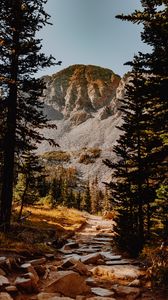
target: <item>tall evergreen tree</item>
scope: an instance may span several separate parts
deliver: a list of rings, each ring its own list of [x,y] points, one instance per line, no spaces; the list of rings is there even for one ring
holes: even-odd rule
[[[120,128],[123,132],[118,142],[118,144],[114,149],[119,159],[117,163],[106,162],[114,171],[114,182],[110,183],[113,196],[119,214],[117,223],[119,231],[119,238],[120,242],[124,247],[128,248],[131,236],[135,252],[139,252],[142,248],[145,242],[145,238],[150,236],[151,228],[151,217],[153,213],[153,204],[156,197],[156,192],[161,183],[166,178],[166,170],[167,164],[166,160],[167,152],[167,123],[166,121],[168,109],[168,45],[166,42],[168,35],[168,8],[167,1],[157,0],[141,0],[143,11],[135,11],[132,15],[126,16],[122,15],[117,17],[121,19],[144,25],[144,29],[141,35],[143,41],[152,47],[152,52],[144,54],[139,53],[130,64],[132,67],[131,81],[127,86],[125,99],[122,100],[121,110],[123,114],[123,124]],[[126,228],[129,230],[126,236]],[[138,241],[138,244],[134,244],[134,241]]]
[[[0,21],[1,31],[0,42],[1,46],[0,51],[1,56],[0,65],[0,81],[4,96],[3,106],[5,106],[5,127],[3,149],[3,154],[4,160],[2,174],[1,209],[0,207],[0,229],[4,231],[8,230],[10,226],[13,190],[14,174],[14,167],[16,160],[16,154],[20,156],[22,152],[35,149],[37,143],[42,141],[44,137],[40,135],[38,130],[44,128],[48,122],[42,113],[42,104],[37,100],[42,94],[44,86],[41,80],[33,78],[39,69],[53,65],[53,57],[46,57],[41,51],[41,40],[36,37],[36,33],[44,26],[49,23],[49,16],[44,9],[44,5],[48,0],[2,0],[0,3]]]

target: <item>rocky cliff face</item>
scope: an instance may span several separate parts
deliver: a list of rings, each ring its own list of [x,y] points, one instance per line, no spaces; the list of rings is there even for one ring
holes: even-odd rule
[[[73,65],[51,76],[46,76],[43,78],[46,83],[46,88],[43,99],[45,104],[44,111],[50,120],[57,125],[57,130],[47,130],[43,133],[55,139],[60,146],[62,150],[67,151],[71,154],[71,160],[68,164],[73,164],[80,172],[84,178],[97,176],[104,181],[112,173],[107,167],[102,164],[102,159],[115,157],[111,150],[117,139],[120,133],[116,126],[121,125],[121,113],[117,110],[120,104],[120,100],[124,94],[124,88],[127,77],[122,79],[111,70],[95,66],[88,65]],[[73,157],[74,150],[81,153],[82,149],[93,149],[97,148],[101,149],[101,155],[96,161],[89,164],[83,164],[79,163],[79,157]],[[44,143],[39,148],[39,153],[54,150]]]

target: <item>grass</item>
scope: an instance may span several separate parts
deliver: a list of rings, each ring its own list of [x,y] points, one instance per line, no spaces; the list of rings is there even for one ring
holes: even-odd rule
[[[21,253],[23,252],[34,253],[52,252],[55,249],[49,245],[54,241],[59,240],[59,241],[64,240],[73,235],[75,231],[79,229],[85,222],[85,218],[81,214],[80,212],[74,209],[69,209],[65,207],[59,207],[56,209],[52,209],[48,207],[37,207],[28,207],[24,209],[24,214],[27,214],[28,210],[32,214],[20,224],[13,222],[11,227],[11,231],[5,236],[2,232],[0,235],[0,251],[12,251]]]

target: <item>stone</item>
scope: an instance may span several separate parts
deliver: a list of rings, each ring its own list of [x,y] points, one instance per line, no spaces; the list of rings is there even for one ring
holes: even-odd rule
[[[35,266],[43,264],[46,262],[46,258],[44,257],[41,258],[29,261],[28,263],[29,263],[33,266]]]
[[[90,300],[116,300],[116,299],[112,297],[108,297],[94,296],[96,297],[87,298]]]
[[[0,275],[0,287],[5,286],[10,284],[8,278],[2,275]]]
[[[34,266],[35,272],[36,270],[37,275],[41,277],[42,275],[42,277],[46,274],[46,270],[47,270],[46,266],[42,265],[36,265],[38,266]]]
[[[117,279],[128,280],[132,280],[137,279],[140,275],[141,273],[138,267],[137,266],[129,265],[124,265],[118,266],[120,265],[112,266],[107,266],[99,265],[101,266],[97,266],[91,269],[92,274],[97,276],[105,276],[111,279]]]
[[[32,273],[36,282],[36,284],[39,280],[39,277],[36,271],[35,272],[35,268],[29,263],[24,263],[26,264],[22,264],[20,267],[22,271],[28,273]]]
[[[0,257],[0,264],[3,264],[6,260],[8,258],[4,257]]]
[[[45,256],[46,259],[53,260],[55,257],[56,256],[52,253],[46,253]]]
[[[141,292],[140,288],[132,287],[125,286],[121,286],[115,285],[117,286],[113,286],[112,288],[115,293],[115,295],[119,296],[120,297],[126,297],[128,298],[129,296],[129,300],[134,300],[138,298],[141,294]]]
[[[117,260],[121,260],[121,255],[112,255],[111,252],[107,251],[101,251],[101,255],[106,259],[112,261],[110,260],[114,261]]]
[[[10,294],[14,294],[18,292],[18,290],[16,286],[10,285],[12,286],[8,286],[5,288],[6,292],[8,292]]]
[[[31,293],[37,291],[37,286],[35,285],[34,284],[31,278],[17,277],[15,281],[15,284],[18,289],[23,291],[27,293]]]
[[[4,292],[0,292],[0,300],[13,300],[13,299],[8,293]]]
[[[132,282],[130,282],[128,286],[133,287],[140,287],[141,285],[141,281],[138,279],[133,280]]]
[[[88,277],[86,280],[87,285],[91,286],[92,287],[98,286],[97,285],[97,284],[93,277]]]
[[[93,293],[98,296],[105,297],[109,297],[114,295],[114,292],[110,290],[103,288],[98,287],[95,287],[91,288],[92,293]]]
[[[0,275],[1,275],[5,276],[6,274],[4,270],[0,268]]]
[[[37,295],[37,300],[48,300],[52,299],[52,298],[57,296],[58,297],[61,295],[58,293],[48,293],[42,292]]]
[[[93,254],[89,254],[81,257],[81,261],[85,264],[97,264],[98,260],[103,258],[101,254],[99,253],[95,253]]]
[[[73,259],[74,258],[69,258],[71,259],[66,259],[62,265],[61,266],[62,269],[70,268],[70,269],[79,273],[79,274],[88,276],[90,275],[90,271],[89,273],[88,269],[81,261]]]
[[[65,296],[72,297],[76,297],[77,295],[81,295],[86,294],[91,291],[89,285],[88,287],[83,277],[78,274],[78,273],[71,271],[60,271],[58,272],[57,273],[57,277],[46,289],[47,292],[59,292]]]
[[[66,244],[65,243],[64,250],[75,249],[79,247],[79,244],[75,242],[70,242]]]

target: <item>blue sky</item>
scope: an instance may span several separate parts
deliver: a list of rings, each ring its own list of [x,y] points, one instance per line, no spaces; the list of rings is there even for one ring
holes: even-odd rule
[[[48,0],[46,6],[46,10],[51,16],[51,21],[54,25],[45,27],[39,34],[43,41],[43,52],[47,54],[51,54],[58,60],[63,61],[62,66],[55,66],[37,73],[40,76],[46,74],[51,74],[56,72],[73,64],[88,64],[97,65],[111,69],[117,74],[122,75],[128,71],[129,67],[122,65],[126,62],[132,59],[134,54],[135,54],[139,51],[145,52],[149,50],[147,46],[141,42],[140,33],[142,31],[142,27],[134,24],[116,19],[115,15],[123,13],[127,14],[141,8],[140,0]]]

